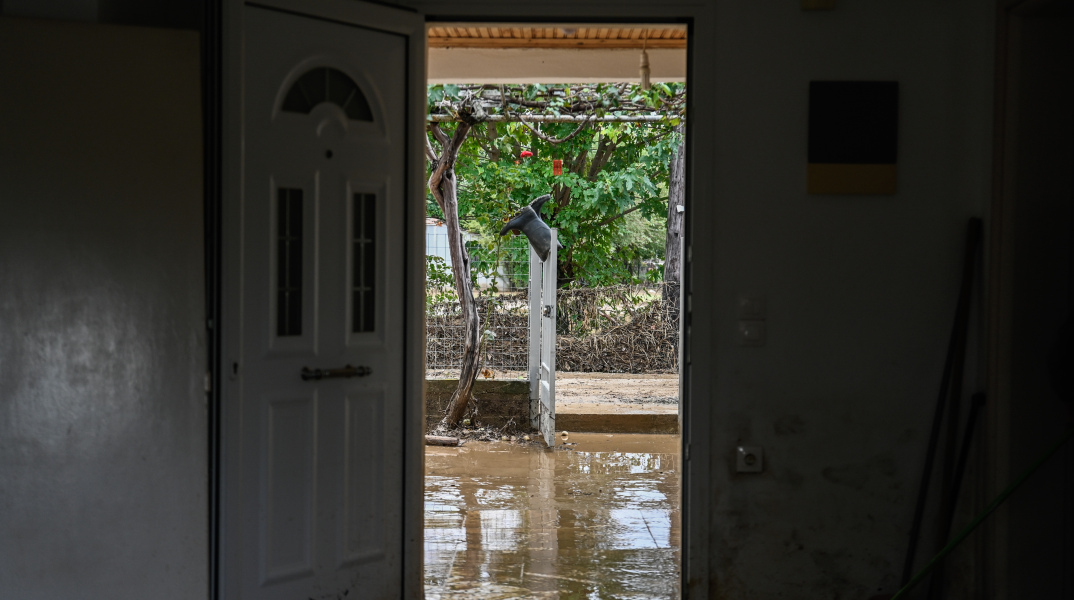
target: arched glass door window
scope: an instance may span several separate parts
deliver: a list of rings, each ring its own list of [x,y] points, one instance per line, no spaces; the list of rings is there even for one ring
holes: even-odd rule
[[[328,67],[320,67],[308,71],[297,80],[288,91],[281,107],[283,111],[305,114],[309,114],[313,108],[322,103],[327,102],[339,106],[350,120],[373,121],[372,114],[369,103],[357,84],[346,74],[336,69]]]

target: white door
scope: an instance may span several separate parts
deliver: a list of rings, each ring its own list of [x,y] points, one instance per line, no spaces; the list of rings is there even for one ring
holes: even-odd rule
[[[239,472],[225,474],[224,578],[227,598],[399,598],[404,580],[404,294],[407,79],[408,37],[365,26],[359,3],[347,3],[346,13],[315,16],[253,6],[244,9],[244,195],[242,204],[241,345],[239,364],[233,366],[241,409],[227,426],[226,452],[239,454],[228,460]]]

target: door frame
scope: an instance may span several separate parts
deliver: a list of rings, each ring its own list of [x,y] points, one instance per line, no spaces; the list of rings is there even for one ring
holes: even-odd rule
[[[993,79],[992,173],[985,269],[985,347],[987,403],[985,407],[983,473],[980,493],[985,499],[998,496],[1018,472],[1012,471],[1012,454],[1019,441],[1009,423],[1022,402],[1015,379],[1015,314],[1024,308],[1015,305],[1016,263],[1019,256],[1017,218],[1019,207],[1017,161],[1020,147],[1027,143],[1018,121],[1022,73],[1018,58],[1022,50],[1018,28],[1025,19],[1046,18],[1056,3],[1045,0],[996,0]],[[988,593],[987,598],[1006,598],[1018,593],[1010,576],[1012,517],[1009,503],[995,512],[981,527],[985,534],[974,548],[974,559],[984,566],[974,583]],[[1074,527],[1067,521],[1064,535],[1074,537]],[[1068,586],[1074,586],[1074,574],[1068,574]],[[1068,557],[1072,551],[1068,544],[1066,550]]]
[[[711,471],[717,460],[726,460],[727,453],[711,446],[712,404],[715,394],[716,338],[721,336],[713,311],[692,312],[693,293],[712,299],[723,293],[717,274],[716,245],[712,235],[694,235],[697,224],[716,222],[717,203],[713,178],[695,176],[712,171],[703,167],[716,163],[715,111],[695,111],[687,118],[686,191],[688,210],[684,219],[679,362],[679,382],[682,430],[681,547],[681,598],[707,598],[717,596],[716,583],[711,577],[710,549],[713,545]],[[716,99],[716,72],[698,63],[697,58],[715,56],[716,30],[715,9],[712,2],[633,3],[623,0],[529,3],[477,3],[466,0],[413,0],[409,4],[424,14],[427,21],[579,23],[584,22],[623,23],[685,23],[687,27],[687,75],[689,97]],[[704,332],[693,337],[692,331]]]
[[[237,364],[241,349],[241,248],[242,244],[241,201],[244,193],[243,148],[244,137],[243,68],[244,7],[251,5],[347,23],[375,21],[378,29],[408,37],[406,93],[409,105],[406,117],[405,153],[408,165],[424,165],[424,145],[418,142],[424,134],[425,108],[425,28],[419,13],[406,7],[392,7],[355,0],[318,0],[314,3],[297,0],[220,0],[220,133],[219,272],[220,284],[219,337],[220,351],[214,365],[219,383],[212,412],[219,429],[215,444],[213,528],[214,547],[210,549],[211,598],[221,598],[225,592],[224,556],[229,539],[224,514],[229,473],[237,473],[238,457],[229,455],[226,424],[234,420],[242,405],[230,400],[234,386],[230,365]],[[406,233],[404,342],[403,493],[402,570],[399,574],[403,598],[423,598],[422,560],[424,381],[424,222],[422,218],[425,207],[423,169],[410,169],[404,180]]]

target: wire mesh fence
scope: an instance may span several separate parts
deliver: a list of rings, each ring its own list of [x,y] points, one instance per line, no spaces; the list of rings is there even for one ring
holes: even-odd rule
[[[464,238],[470,254],[476,304],[482,327],[482,367],[499,373],[516,372],[526,373],[528,367],[528,313],[529,248],[524,236],[501,241],[492,251],[476,237],[466,234]],[[450,371],[459,369],[462,360],[463,326],[461,314],[449,266],[449,251],[445,228],[431,220],[427,222],[427,315],[426,319],[427,369],[435,376],[452,376]]]
[[[677,369],[678,323],[677,289],[658,284],[639,284],[557,290],[557,370],[581,372],[649,373],[674,373]],[[481,364],[486,377],[525,377],[528,369],[529,346],[528,249],[520,237],[517,252],[493,264],[480,264],[481,256],[474,256],[475,296],[483,334]],[[458,302],[446,277],[431,277],[427,294],[427,367],[430,377],[455,377],[462,360],[463,326]]]

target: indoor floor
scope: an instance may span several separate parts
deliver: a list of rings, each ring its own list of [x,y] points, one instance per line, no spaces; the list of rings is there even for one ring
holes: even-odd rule
[[[424,559],[426,598],[677,598],[679,594],[680,536],[680,439],[678,435],[571,433],[567,438],[559,437],[554,452],[539,444],[468,442],[460,447],[426,447]]]

